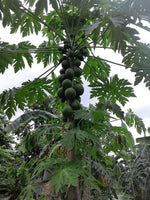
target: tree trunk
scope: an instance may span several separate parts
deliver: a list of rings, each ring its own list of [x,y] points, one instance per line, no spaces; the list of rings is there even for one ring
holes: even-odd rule
[[[91,190],[90,185],[84,185],[83,190],[83,200],[90,200],[91,194]],[[87,163],[89,174],[91,174],[91,157],[87,155]]]
[[[69,187],[68,194],[68,200],[80,200],[81,198],[79,186],[79,183],[77,187],[71,186]],[[72,149],[70,149],[67,153],[68,162],[69,161],[75,160],[75,148]]]
[[[88,186],[90,185],[86,186],[82,189],[84,189],[83,194],[83,200],[90,200],[90,186]]]

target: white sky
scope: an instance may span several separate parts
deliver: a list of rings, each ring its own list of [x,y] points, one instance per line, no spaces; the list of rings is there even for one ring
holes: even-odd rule
[[[48,69],[43,69],[43,67],[42,63],[37,65],[36,61],[32,68],[26,67],[27,68],[15,74],[13,70],[13,67],[10,66],[8,70],[2,75],[0,73],[0,93],[4,90],[9,88],[16,87],[20,86],[22,82],[29,80],[32,80],[40,75],[45,71]],[[125,107],[126,111],[130,108],[140,117],[143,118],[144,123],[148,128],[150,125],[150,91],[143,85],[145,84],[140,83],[139,85],[135,87],[135,93],[137,97],[135,98],[130,98],[129,104],[128,102]],[[42,43],[43,40],[42,35],[39,34],[38,36],[32,35],[30,37],[22,38],[21,34],[10,35],[9,30],[8,28],[4,29],[0,23],[0,37],[1,41],[9,42],[11,44],[19,43],[21,41],[30,40],[33,44],[37,45],[41,43]],[[115,65],[111,65],[112,67],[112,74],[118,74],[120,78],[125,78],[129,80],[129,81],[133,83],[134,81],[134,74],[120,66]],[[105,58],[112,61],[120,63],[122,59],[120,55],[116,54],[114,54],[112,50],[107,50],[99,49],[94,52],[102,58]],[[84,105],[88,105],[90,103],[94,103],[95,99],[90,100],[89,98],[90,94],[89,95],[89,90],[86,86],[85,88],[85,92],[83,96],[82,97],[82,102]],[[141,31],[141,38],[142,42],[146,43],[150,43],[150,33],[145,31]],[[21,112],[17,112],[16,116],[19,116]],[[139,138],[139,135],[135,136]]]

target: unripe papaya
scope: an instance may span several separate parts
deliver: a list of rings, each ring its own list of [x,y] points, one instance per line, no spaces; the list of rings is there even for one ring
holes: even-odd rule
[[[75,89],[71,87],[71,88],[66,89],[65,92],[65,98],[68,100],[73,100],[76,96],[76,90]]]
[[[73,113],[73,111],[70,105],[66,105],[63,109],[62,112],[64,116],[64,117],[68,118],[66,117],[71,117],[71,116]]]
[[[78,110],[82,107],[81,106],[80,102],[76,99],[72,102],[71,106],[73,110]]]
[[[74,74],[76,77],[80,77],[82,73],[82,69],[79,67],[74,67]]]
[[[60,74],[64,74],[65,73],[65,69],[62,68],[60,71]]]
[[[64,74],[60,74],[58,77],[59,84],[60,83],[62,83],[65,78],[65,75]]]
[[[65,77],[71,80],[73,79],[74,75],[74,70],[70,68],[68,68],[65,72]]]
[[[63,98],[64,94],[64,92],[63,87],[60,87],[57,92],[57,95],[61,98]]]
[[[80,84],[76,84],[75,86],[74,84],[74,88],[76,92],[77,97],[78,96],[83,94],[84,90],[83,86]]]
[[[78,67],[81,65],[81,61],[78,59],[77,58],[74,62],[74,65]]]
[[[63,60],[62,62],[62,66],[65,70],[66,69],[70,67],[70,64],[68,60]]]
[[[71,87],[72,85],[72,81],[68,79],[65,79],[62,83],[63,88],[66,89]]]
[[[73,50],[71,49],[69,49],[68,52],[68,56],[72,58],[73,56],[74,58],[74,54],[75,54]]]

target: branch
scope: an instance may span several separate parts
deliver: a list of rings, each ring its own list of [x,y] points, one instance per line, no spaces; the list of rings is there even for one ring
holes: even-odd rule
[[[47,75],[44,77],[47,78],[59,66],[60,63],[57,64],[57,65],[52,66],[52,67],[33,80],[33,81],[27,84],[26,86],[24,86],[24,88],[29,87],[30,85],[34,85],[35,83],[37,84],[37,83],[40,83],[42,80],[40,79],[42,76],[45,75],[47,72],[49,72]],[[38,82],[36,82],[39,79],[39,81]],[[49,71],[50,71],[50,72]]]
[[[104,59],[100,57],[98,57],[102,60],[113,64],[120,66],[130,69],[131,69],[131,68],[131,67],[129,67],[123,64],[118,63],[105,59]],[[145,70],[150,70],[150,67],[149,69],[147,68],[138,68],[136,69],[142,70],[147,69]],[[93,58],[95,56],[88,56]],[[95,58],[97,58],[96,56]],[[133,68],[132,66],[132,68],[132,70]]]
[[[37,53],[51,53],[49,52],[61,53],[57,50],[51,50],[51,48],[47,48],[46,50],[41,49],[43,48],[39,49],[39,48],[37,49],[33,49],[29,50],[31,49],[24,51],[20,51],[10,50],[4,51],[0,51],[0,54],[22,54]],[[112,64],[113,64],[127,68],[130,68],[131,70],[131,67],[129,67],[123,64],[117,63],[113,61],[109,60],[99,57],[101,60],[108,62]],[[150,70],[150,69],[146,68],[138,68],[140,71],[140,69],[142,70],[147,69],[145,70]],[[98,58],[94,56],[89,56],[89,57],[93,57]],[[102,48],[104,47],[100,47],[100,46],[97,48]],[[108,49],[112,49],[110,48],[108,47]],[[94,47],[89,47],[92,48]]]
[[[4,51],[1,51],[0,49],[0,53],[5,54],[5,53],[8,54],[16,54],[31,53],[41,53],[46,52],[44,53],[49,52],[54,52],[61,53],[59,52],[57,47],[46,47],[46,49],[41,48],[43,47],[37,47],[39,48],[24,50],[16,50],[8,49]],[[99,46],[95,47],[98,48],[103,48],[105,47]],[[89,48],[94,48],[94,46],[89,46]],[[111,49],[110,47],[106,47],[105,49]]]
[[[17,50],[19,51],[15,50],[10,50],[4,51],[0,51],[0,54],[22,54],[37,53],[48,53],[52,52],[57,53],[61,53],[56,49],[57,50],[53,50],[50,48],[45,49],[45,50],[41,48],[42,49],[37,48],[39,49],[35,49],[23,50]]]
[[[127,66],[122,64],[111,61],[106,59],[100,58],[102,60],[116,65],[125,67],[126,69],[127,67]]]

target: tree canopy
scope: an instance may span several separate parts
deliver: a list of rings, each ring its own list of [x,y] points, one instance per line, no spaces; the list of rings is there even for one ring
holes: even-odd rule
[[[129,130],[130,127],[135,127],[138,133],[144,133],[148,131],[143,122],[131,109],[126,114],[123,108],[131,97],[135,97],[133,86],[127,79],[120,79],[117,74],[110,76],[111,63],[116,63],[115,60],[104,59],[99,56],[95,56],[95,48],[111,49],[121,54],[123,58],[119,67],[128,69],[135,74],[134,87],[143,81],[146,87],[150,90],[150,51],[149,44],[145,44],[140,41],[138,27],[150,32],[149,24],[150,20],[149,1],[145,0],[46,0],[2,0],[0,4],[0,19],[4,28],[9,26],[11,35],[19,31],[23,38],[32,34],[42,33],[47,39],[38,46],[33,45],[30,41],[23,41],[17,44],[0,41],[0,73],[4,74],[7,69],[12,66],[15,73],[29,65],[30,68],[35,61],[42,64],[48,70],[32,81],[23,82],[21,86],[5,90],[0,95],[0,110],[2,114],[0,135],[4,140],[0,148],[0,160],[1,172],[5,174],[0,177],[0,194],[2,198],[7,196],[11,199],[23,200],[55,198],[69,200],[107,199],[118,198],[118,195],[124,193],[125,198],[130,197],[136,200],[139,195],[146,195],[144,185],[148,180],[145,171],[138,176],[138,183],[135,183],[135,179],[132,175],[127,188],[126,185],[127,181],[125,175],[130,173],[132,162],[141,164],[142,160],[136,150],[132,134]],[[90,105],[88,108],[81,104],[81,96],[84,92],[83,80],[88,81],[91,92],[91,98],[95,97],[99,100],[96,105]],[[18,107],[25,113],[11,123],[4,121],[6,115],[10,120],[15,113]],[[8,134],[16,135],[20,141],[13,148],[10,144],[14,141],[8,141]],[[45,188],[48,183],[48,193],[42,193],[39,188]],[[120,121],[120,126],[114,125],[113,121]],[[60,74],[56,75],[55,70],[60,67]],[[143,166],[146,171],[149,165]],[[149,154],[149,148],[144,150]],[[143,182],[139,181],[143,178]]]

